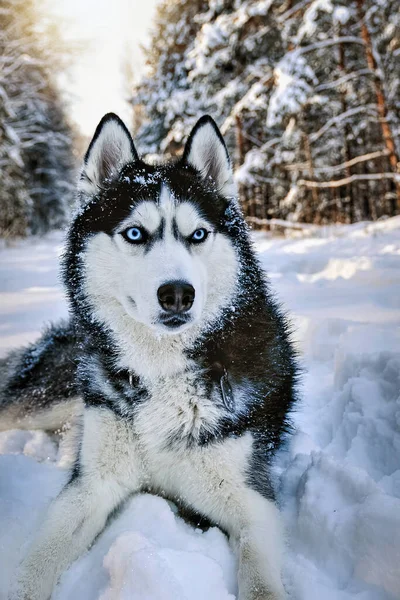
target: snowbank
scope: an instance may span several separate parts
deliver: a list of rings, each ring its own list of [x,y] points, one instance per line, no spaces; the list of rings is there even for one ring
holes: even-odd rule
[[[305,369],[302,403],[294,416],[297,430],[287,450],[281,453],[275,466],[288,539],[284,581],[292,600],[391,600],[400,599],[400,313],[400,217],[374,224],[327,229],[311,237],[295,239],[255,237],[260,257],[277,292],[293,315]],[[228,600],[236,597],[236,564],[224,536],[216,527],[204,532],[191,528],[176,515],[174,507],[161,498],[142,494],[130,500],[97,540],[93,547],[65,573],[54,596],[54,600],[204,600]],[[1,559],[0,598],[4,598],[14,569],[53,496],[57,494],[65,479],[65,471],[58,466],[62,459],[55,440],[41,432],[7,432],[0,435],[0,545]],[[61,240],[51,237],[46,239],[0,252],[2,284],[0,319],[3,349],[35,336],[43,320],[65,311],[55,274],[56,257]]]

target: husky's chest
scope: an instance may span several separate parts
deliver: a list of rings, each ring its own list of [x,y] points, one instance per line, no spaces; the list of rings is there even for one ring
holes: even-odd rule
[[[219,423],[224,415],[224,408],[222,404],[218,387],[195,372],[186,372],[175,376],[164,377],[147,384],[148,396],[147,400],[139,405],[135,411],[134,426],[135,433],[143,450],[150,455],[163,451],[177,449],[194,445],[200,445],[211,435],[217,432]]]

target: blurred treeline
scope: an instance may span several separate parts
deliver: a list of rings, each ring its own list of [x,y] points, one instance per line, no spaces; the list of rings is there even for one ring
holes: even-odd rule
[[[153,154],[162,151],[170,155],[180,154],[185,136],[201,113],[209,113],[216,119],[226,138],[233,158],[245,213],[254,226],[264,226],[266,219],[274,218],[317,223],[356,221],[362,219],[375,219],[400,212],[400,9],[399,0],[180,0],[163,0],[158,8],[151,41],[147,50],[147,74],[136,87],[132,98],[138,146],[143,153]]]
[[[73,132],[66,119],[64,106],[55,79],[64,66],[68,53],[61,43],[61,37],[54,24],[47,24],[39,18],[34,0],[0,0],[0,236],[5,237],[23,236],[32,233],[40,234],[63,225],[68,217],[74,186]]]

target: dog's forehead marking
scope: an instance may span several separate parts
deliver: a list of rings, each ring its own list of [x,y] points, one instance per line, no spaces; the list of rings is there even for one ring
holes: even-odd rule
[[[166,184],[162,184],[159,200],[159,207],[163,217],[167,223],[167,227],[170,228],[175,212],[177,204],[176,200],[172,191],[168,188]]]
[[[176,205],[176,201],[175,197],[173,193],[165,183],[163,183],[161,187],[161,189],[159,199],[159,204],[164,210],[167,209],[167,210]]]

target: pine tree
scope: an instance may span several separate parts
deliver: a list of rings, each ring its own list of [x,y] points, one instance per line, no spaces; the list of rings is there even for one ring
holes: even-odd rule
[[[62,55],[57,46],[57,37],[53,34],[50,45],[50,32],[39,28],[35,0],[0,0],[1,29],[0,34],[0,165],[1,169],[0,204],[0,232],[2,236],[25,235],[29,233],[41,233],[65,223],[73,191],[73,171],[74,161],[72,151],[71,131],[65,118],[63,106],[55,81],[56,64]],[[48,48],[44,42],[47,38]]]
[[[265,181],[262,191],[263,201],[270,216],[317,222],[350,221],[395,213],[393,195],[396,188],[396,162],[391,123],[387,120],[387,104],[380,81],[385,78],[367,58],[373,42],[368,49],[363,28],[363,16],[360,12],[360,1],[349,3],[315,0],[307,3],[301,1],[280,17],[287,53],[275,66],[274,90],[268,106],[267,126],[274,130],[276,143],[265,152],[261,149],[255,149],[248,154],[239,175],[245,183]],[[257,191],[254,185],[251,194]]]
[[[185,119],[190,119],[191,113],[191,107],[187,99],[189,93],[188,71],[185,63],[188,50],[199,28],[196,17],[204,8],[207,3],[203,0],[164,0],[157,8],[151,39],[147,49],[146,58],[147,73],[134,90],[132,103],[136,109],[141,108],[145,115],[144,121],[137,132],[136,136],[140,143],[141,150],[147,154],[157,153],[161,149],[173,155],[175,151],[175,143],[180,147],[184,136],[184,131],[173,140],[169,140],[168,134],[174,126],[178,129],[177,121],[183,113]]]
[[[197,97],[198,112],[210,111],[221,126],[231,148],[235,147],[235,162],[240,163],[245,153],[255,144],[260,144],[264,141],[266,110],[270,96],[274,64],[280,59],[283,53],[283,44],[276,18],[276,11],[270,2],[255,0],[248,0],[244,2],[227,1],[223,2],[210,2],[209,10],[198,18],[202,26],[195,40],[193,49],[189,52],[188,65],[190,66],[189,79]]]

